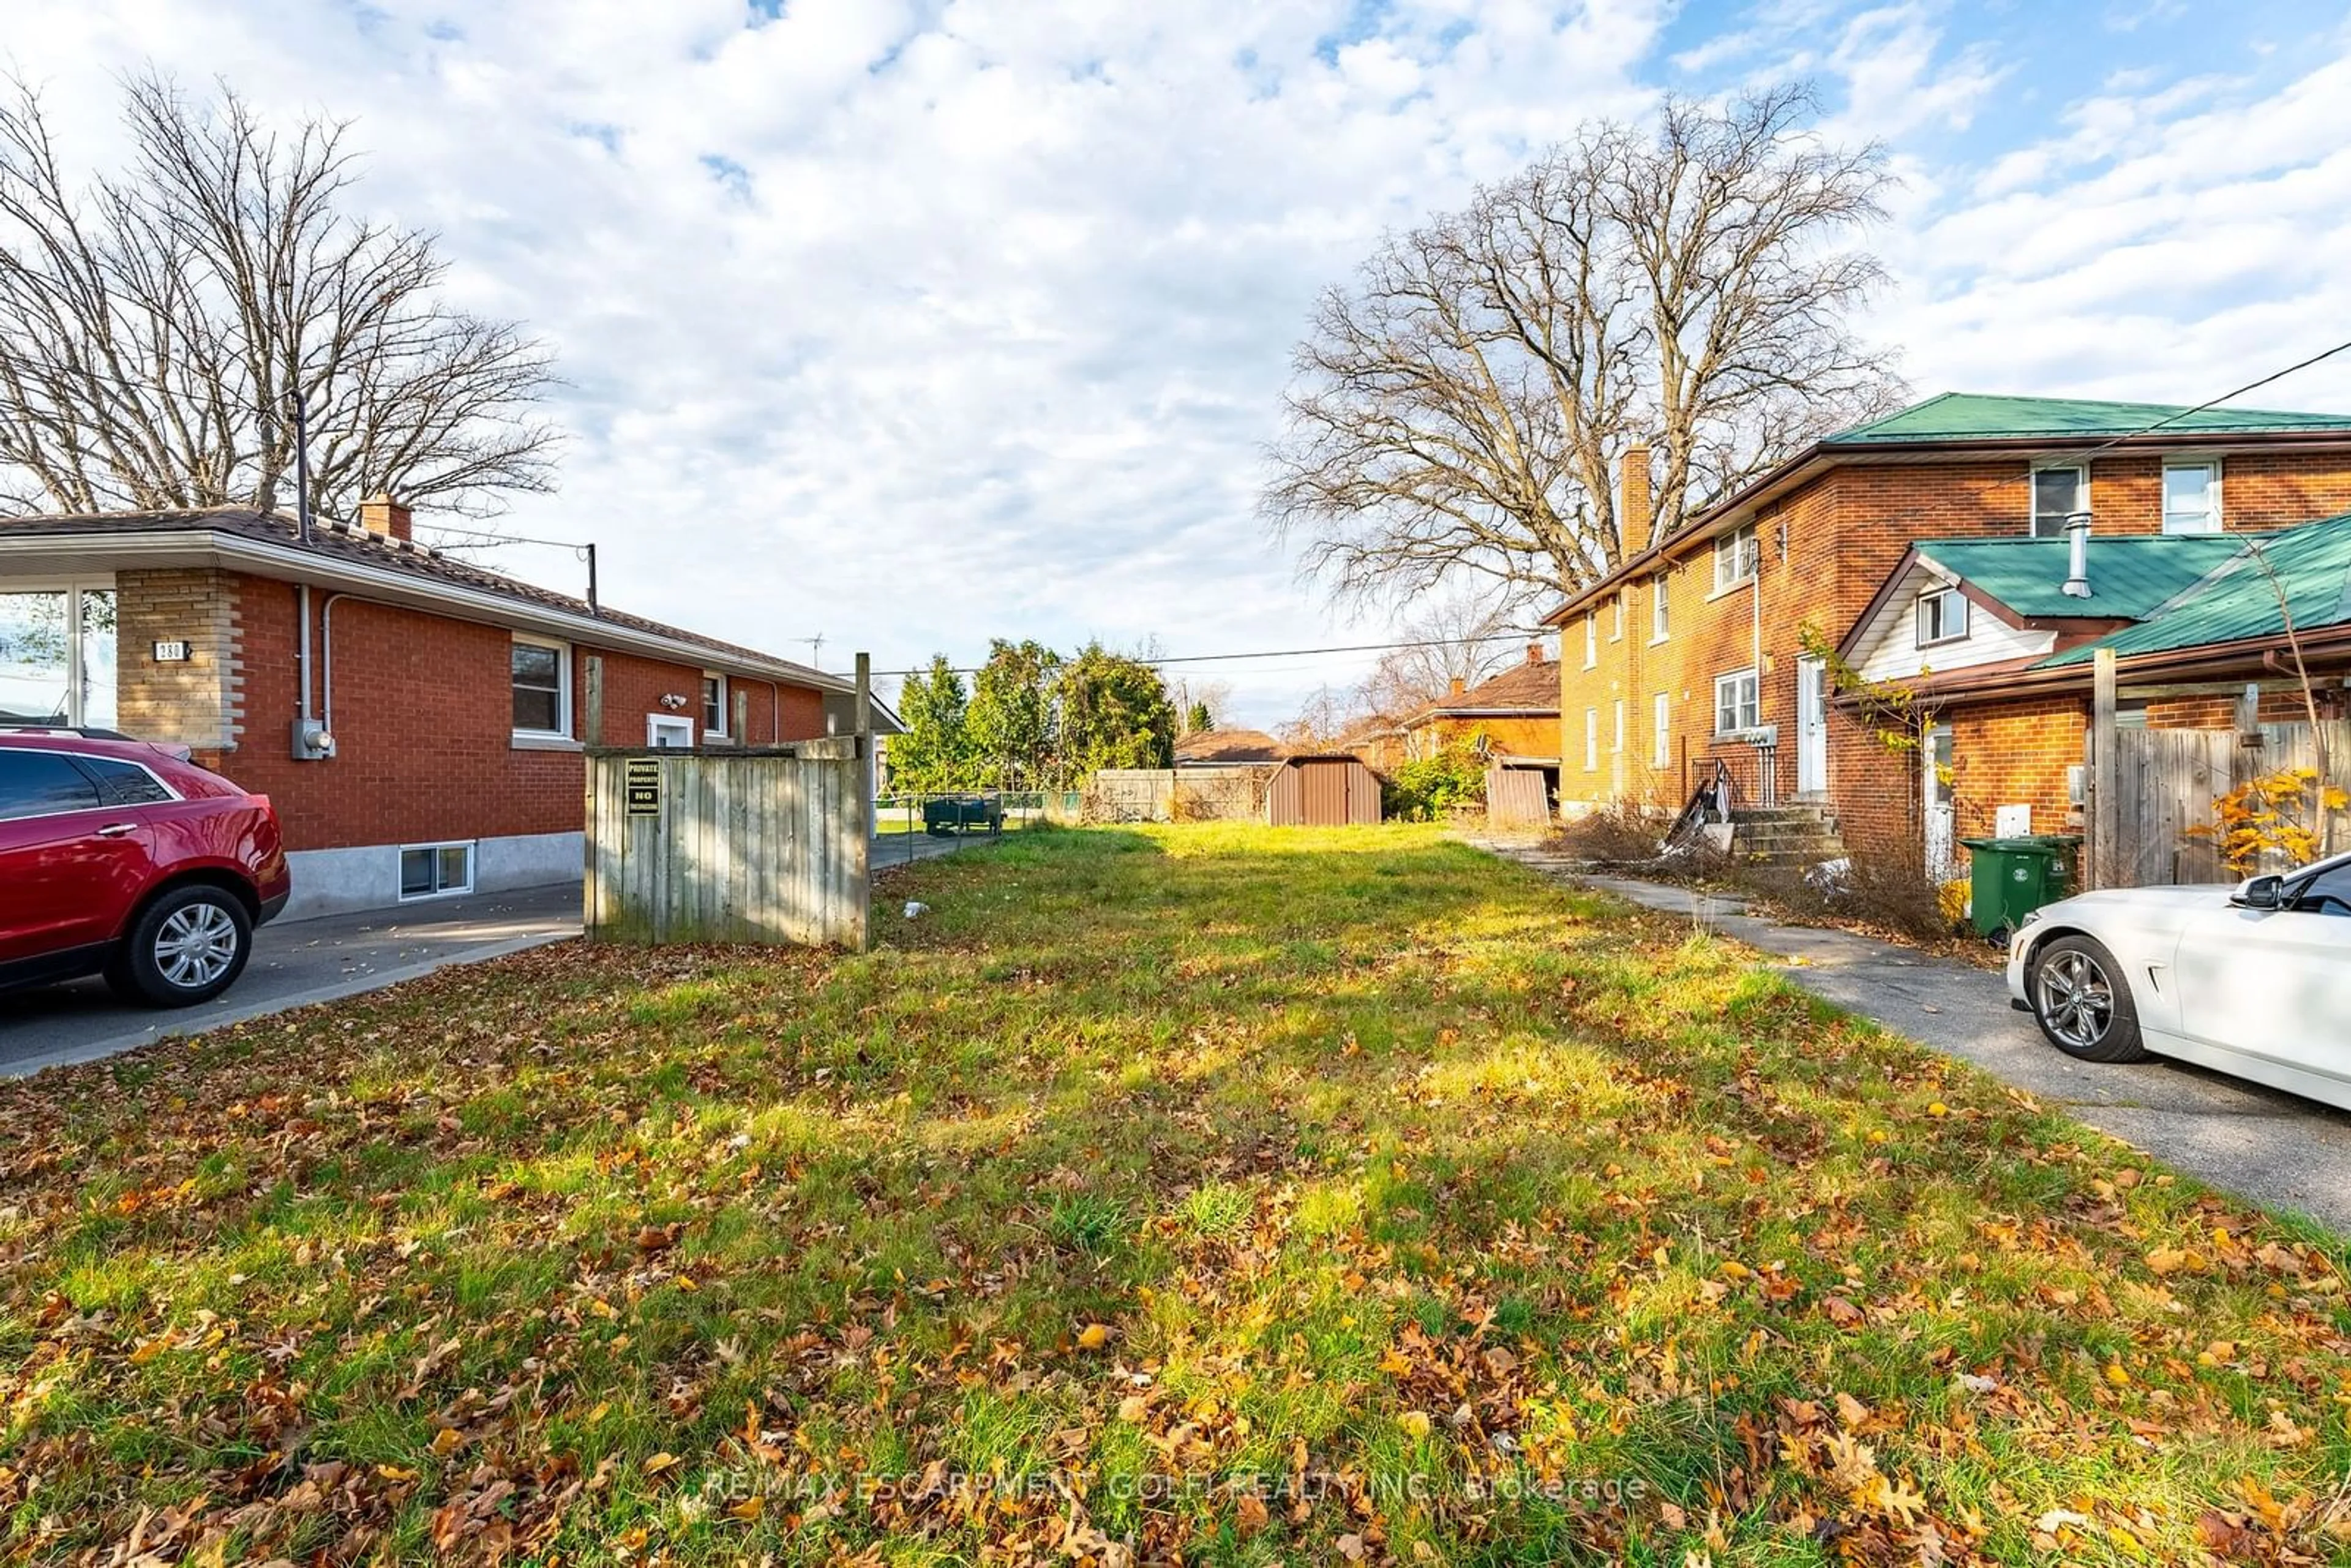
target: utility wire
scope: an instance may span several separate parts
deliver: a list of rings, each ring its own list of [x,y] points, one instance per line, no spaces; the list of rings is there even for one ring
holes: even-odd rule
[[[2043,466],[2065,466],[2092,460],[2095,455],[2126,441],[2137,439],[2220,405],[2350,350],[2351,340],[2346,340],[2192,407],[2181,409],[2135,431],[2115,435],[2094,446],[2050,461]]]
[[[1136,663],[1150,666],[1265,660],[1332,654],[1466,646],[1500,641],[1520,641],[1528,637],[1548,634],[1541,629],[1521,629],[1460,638],[1426,639],[1372,643],[1174,656],[1128,655]],[[932,674],[931,665],[918,669],[874,671],[874,676],[907,677]],[[950,674],[975,674],[984,666],[949,666]]]

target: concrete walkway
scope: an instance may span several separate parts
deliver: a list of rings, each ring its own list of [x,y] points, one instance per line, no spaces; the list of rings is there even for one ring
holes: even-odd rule
[[[1788,925],[1746,913],[1742,900],[1585,871],[1575,862],[1525,846],[1487,842],[1490,852],[1705,925],[1783,960],[1782,971],[1806,989],[1904,1036],[1981,1067],[2017,1088],[2217,1186],[2265,1205],[2297,1210],[2351,1234],[2351,1113],[2161,1058],[2126,1066],[2078,1063],[2046,1042],[2030,1015],[2011,1009],[2003,976],[1840,931]]]

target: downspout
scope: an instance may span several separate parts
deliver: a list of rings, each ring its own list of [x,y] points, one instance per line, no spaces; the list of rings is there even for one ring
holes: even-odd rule
[[[306,726],[317,716],[313,706],[311,590],[308,582],[298,584],[298,613],[299,623],[298,637],[298,674],[299,692],[298,716]]]

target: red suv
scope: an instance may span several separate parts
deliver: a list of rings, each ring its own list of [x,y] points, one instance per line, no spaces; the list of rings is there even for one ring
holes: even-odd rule
[[[254,929],[283,909],[291,886],[278,824],[270,802],[166,749],[98,730],[0,729],[0,988],[100,973],[124,998],[161,1006],[186,1006],[216,997],[236,979],[250,956]]]

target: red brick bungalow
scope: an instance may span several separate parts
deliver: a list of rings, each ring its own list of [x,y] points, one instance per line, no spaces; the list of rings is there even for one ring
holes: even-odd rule
[[[361,526],[318,524],[306,543],[289,518],[235,507],[0,520],[0,723],[85,725],[190,747],[196,760],[271,797],[281,818],[297,879],[288,917],[567,880],[580,873],[584,745],[759,744],[819,737],[853,725],[852,684],[799,664],[538,588],[441,554],[412,539],[409,508],[382,498],[363,506]],[[602,734],[584,734],[585,661],[603,662]]]

